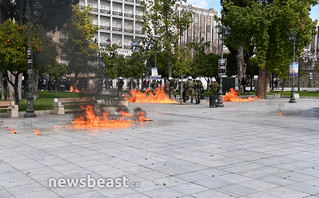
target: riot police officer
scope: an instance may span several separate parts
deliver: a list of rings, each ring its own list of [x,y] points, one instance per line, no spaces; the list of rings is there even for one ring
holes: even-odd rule
[[[176,85],[174,79],[171,77],[169,77],[169,83],[168,81],[169,89],[169,96],[171,99],[171,95],[174,95],[175,99],[176,97]]]
[[[202,91],[204,88],[202,82],[201,82],[199,77],[197,77],[195,82],[194,85],[195,98],[196,104],[199,104],[200,102]]]
[[[190,95],[191,97],[191,103],[193,103],[194,88],[194,84],[191,76],[189,76],[188,79],[185,84],[184,91],[184,101],[185,103],[187,99]]]
[[[118,96],[122,95],[122,89],[124,84],[124,80],[123,82],[122,77],[119,77],[117,84],[118,86],[117,94]]]

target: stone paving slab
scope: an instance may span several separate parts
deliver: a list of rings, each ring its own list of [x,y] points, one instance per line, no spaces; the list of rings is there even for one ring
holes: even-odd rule
[[[30,197],[34,198],[53,197],[65,197],[72,198],[83,197],[102,198],[125,197],[129,198],[158,197],[172,198],[179,197],[217,198],[232,197],[262,198],[295,197],[319,197],[319,99],[301,99],[295,104],[290,104],[287,99],[271,99],[239,103],[225,103],[225,108],[209,108],[207,101],[197,105],[188,103],[184,105],[172,104],[129,104],[129,108],[142,107],[153,121],[145,123],[136,123],[132,127],[121,129],[80,129],[66,128],[73,119],[73,115],[40,115],[36,118],[0,118],[0,197]],[[57,188],[49,187],[49,178],[86,178],[89,174],[93,179],[106,178],[115,178],[126,176],[130,181],[139,186],[112,188],[94,186],[82,188],[78,187]],[[44,135],[35,137],[33,129],[37,129]],[[6,127],[14,128],[18,134],[12,134]]]

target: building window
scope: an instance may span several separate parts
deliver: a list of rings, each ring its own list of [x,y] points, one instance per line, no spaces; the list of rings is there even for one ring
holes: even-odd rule
[[[125,13],[127,13],[129,12],[128,8],[125,8],[124,12],[125,10]]]
[[[195,15],[195,23],[198,23],[198,15]]]
[[[113,21],[113,27],[117,27],[117,23],[118,25],[117,21]]]
[[[118,9],[118,7],[113,5],[113,11],[117,11]]]

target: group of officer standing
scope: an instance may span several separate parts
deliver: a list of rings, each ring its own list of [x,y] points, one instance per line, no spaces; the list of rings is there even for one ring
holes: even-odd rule
[[[193,103],[194,95],[195,97],[195,103],[198,104],[200,103],[200,99],[204,99],[204,88],[202,83],[199,77],[198,77],[194,80],[190,75],[185,83],[184,81],[183,84],[183,91],[182,95],[183,99],[183,102],[186,102],[189,98],[191,99],[191,103]],[[170,77],[168,80],[170,81],[168,82],[169,88],[169,97],[171,98],[173,94],[176,99],[176,92],[181,86],[181,78],[177,81]],[[212,95],[217,95],[219,87],[218,83],[216,81],[212,81],[209,85],[208,87]]]
[[[168,82],[166,85],[168,88],[169,96],[171,99],[173,95],[175,99],[176,97],[176,93],[178,90],[179,92],[181,87],[183,87],[182,96],[183,102],[185,102],[189,99],[190,99],[192,104],[195,97],[195,103],[198,104],[200,103],[200,99],[204,99],[204,87],[199,77],[195,79],[193,79],[190,75],[187,80],[183,82],[183,86],[181,85],[182,83],[182,79],[176,80],[171,77],[168,78]],[[212,81],[208,86],[208,88],[212,95],[216,95],[218,94],[219,86],[217,82],[216,81]],[[118,78],[117,87],[117,95],[122,95],[122,93],[124,82],[121,76]],[[161,86],[157,86],[153,85],[155,86],[151,86],[152,90],[155,91],[158,87],[162,87]]]

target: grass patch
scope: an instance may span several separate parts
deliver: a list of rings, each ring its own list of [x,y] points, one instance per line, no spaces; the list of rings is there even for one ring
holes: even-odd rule
[[[53,99],[56,98],[78,98],[79,96],[79,94],[78,93],[68,92],[55,92],[43,91],[39,91],[39,98],[35,100],[34,101],[34,109],[37,110],[53,110]],[[20,107],[19,111],[26,111],[27,103],[27,99],[23,99],[21,100],[20,101]]]

